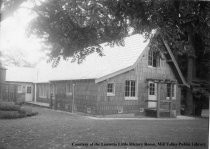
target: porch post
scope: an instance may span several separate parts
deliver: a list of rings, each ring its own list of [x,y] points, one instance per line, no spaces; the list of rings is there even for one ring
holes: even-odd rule
[[[157,118],[161,117],[160,116],[160,85],[158,81],[157,83]]]
[[[172,110],[172,90],[173,92],[172,87],[173,84],[171,82],[170,87],[171,85],[170,90],[170,97],[169,108],[169,112],[171,118],[172,116],[171,114]]]
[[[34,88],[34,102],[37,102],[37,83],[35,83]]]

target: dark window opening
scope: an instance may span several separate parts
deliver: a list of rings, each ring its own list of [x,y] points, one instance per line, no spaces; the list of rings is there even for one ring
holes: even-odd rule
[[[148,56],[148,65],[154,67],[160,67],[160,53],[158,51],[150,50]]]

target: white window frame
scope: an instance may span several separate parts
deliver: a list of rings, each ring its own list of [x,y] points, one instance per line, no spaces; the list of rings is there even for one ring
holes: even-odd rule
[[[124,96],[125,100],[137,100],[137,85],[136,80],[126,80],[125,83],[125,88]],[[135,83],[135,91],[134,89],[135,93],[134,91],[135,95],[136,96],[131,96],[131,82],[134,81]],[[127,96],[125,95],[126,93],[126,81],[129,81],[129,90],[128,93],[129,91],[129,96]]]
[[[149,91],[148,89],[149,93],[147,94],[151,95],[154,95],[155,97],[156,93],[156,87],[155,89],[156,86],[154,82],[150,82],[148,83],[149,87],[148,85]],[[150,88],[151,83],[154,87],[152,92],[155,94],[150,94],[151,92],[151,86]]]
[[[176,84],[171,84],[169,85],[172,86],[173,85],[174,87],[172,91],[173,91],[174,96],[172,96],[172,100],[175,100],[176,98]],[[166,99],[169,100],[171,98],[169,97],[168,96],[168,90],[166,85],[166,95],[167,93]],[[167,85],[168,85],[168,84],[167,83]],[[171,91],[171,88],[170,89]]]
[[[107,96],[115,96],[115,84],[112,82],[108,83],[107,84],[107,89],[106,87],[107,92]],[[112,84],[112,92],[108,92],[108,88],[109,84]]]

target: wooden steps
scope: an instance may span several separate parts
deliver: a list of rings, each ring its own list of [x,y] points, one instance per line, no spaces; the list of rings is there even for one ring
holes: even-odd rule
[[[176,114],[174,110],[171,112],[171,113],[170,115],[170,111],[166,109],[160,109],[160,117],[169,117],[173,118],[176,117]],[[157,109],[149,108],[147,109],[145,109],[145,116],[152,117],[157,117]]]

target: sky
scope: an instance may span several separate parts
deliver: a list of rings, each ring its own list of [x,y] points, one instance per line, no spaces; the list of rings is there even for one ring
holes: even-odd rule
[[[115,57],[111,59],[115,61],[118,59],[116,58],[121,52],[121,58],[124,63],[120,63],[119,66],[116,62],[111,63],[111,60],[105,60],[110,58],[110,56],[106,58],[100,59],[98,55],[95,53],[87,58],[88,63],[84,61],[78,69],[77,63],[71,64],[68,62],[60,62],[57,68],[53,70],[50,63],[46,63],[47,60],[46,51],[43,47],[40,40],[34,36],[28,37],[26,33],[28,24],[35,16],[29,9],[23,8],[19,8],[15,13],[15,14],[1,22],[0,27],[0,49],[3,56],[0,57],[4,65],[7,69],[7,80],[16,79],[12,81],[21,81],[25,80],[40,81],[50,79],[48,76],[53,76],[56,80],[57,76],[67,77],[71,74],[76,76],[86,74],[86,69],[93,66],[96,63],[95,60],[98,59],[98,64],[102,63],[101,61],[109,62],[104,70],[93,70],[92,72],[105,72],[109,73],[118,69],[126,67],[130,64],[137,59],[126,59],[128,58],[123,56],[131,54],[130,50],[134,49],[133,53],[138,55],[139,49],[142,50],[144,49],[148,42],[144,43],[143,41],[143,37],[139,35],[131,36],[125,40],[125,47],[119,47],[115,46],[113,49],[110,47],[104,47],[104,51],[108,51],[108,55],[114,56],[114,51],[120,51],[119,53],[115,53]],[[24,66],[30,66],[36,70],[30,70],[25,68],[18,71],[17,67],[22,67]],[[69,72],[64,76],[57,72],[63,72],[67,70],[67,67]],[[127,54],[125,54],[123,49],[128,48]],[[28,3],[20,6],[29,7]],[[91,74],[88,75],[95,76],[99,75],[89,73]],[[100,66],[95,67],[100,69]],[[131,55],[130,57],[136,57],[132,55]],[[50,75],[49,72],[53,72]],[[42,79],[37,79],[38,77]]]
[[[20,66],[25,64],[25,62],[34,65],[38,62],[45,57],[45,53],[42,48],[40,40],[33,36],[29,37],[28,37],[26,33],[28,24],[35,16],[29,9],[25,8],[25,4],[23,4],[13,15],[7,18],[1,22],[0,29],[0,49],[2,54],[7,56],[5,56],[1,57],[2,61],[5,61],[5,58],[7,58],[7,62],[5,62],[8,67],[8,61],[13,61],[11,60],[18,62]]]

